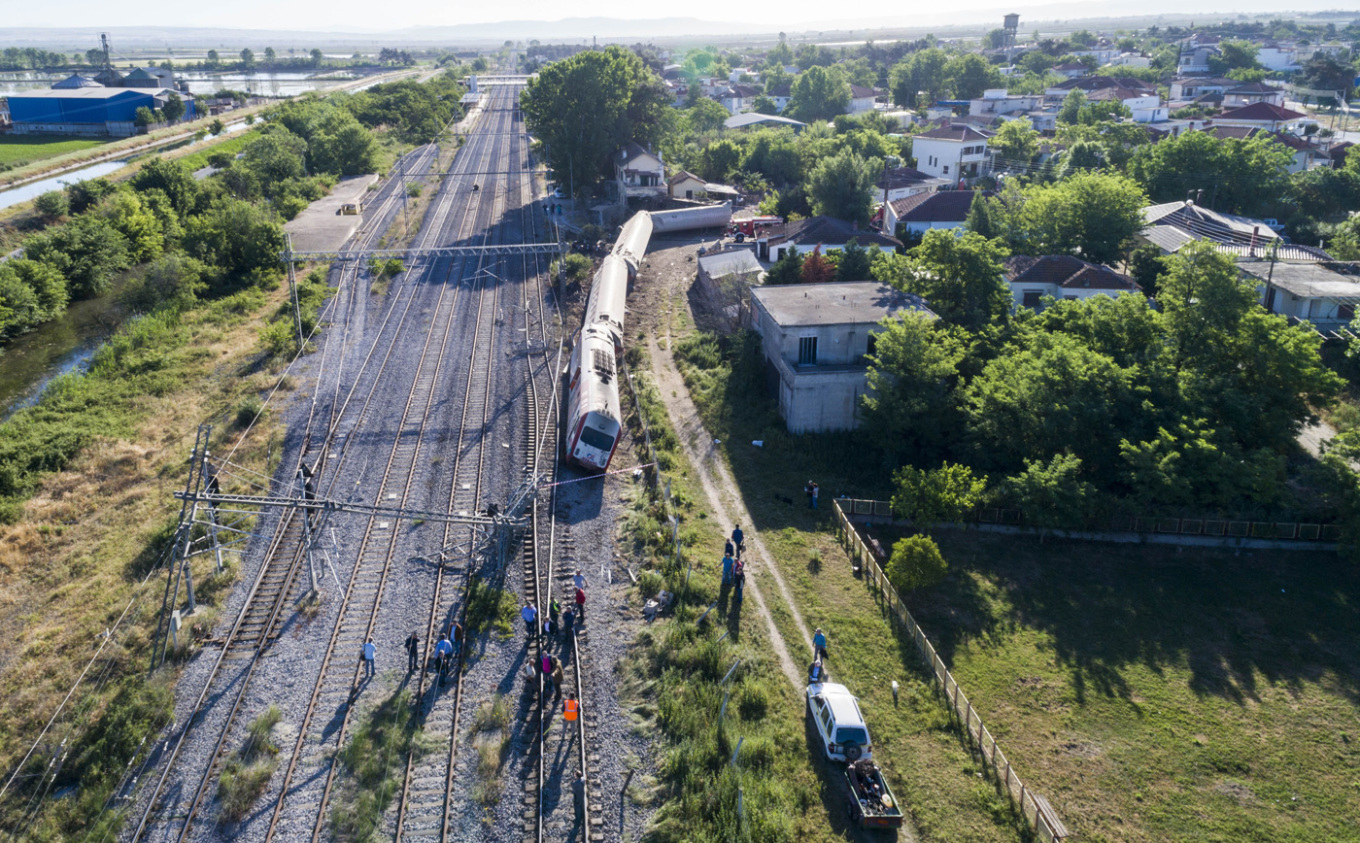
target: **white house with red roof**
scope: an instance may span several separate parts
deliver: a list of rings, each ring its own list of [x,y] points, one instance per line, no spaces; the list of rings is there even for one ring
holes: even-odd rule
[[[1214,118],[1215,125],[1252,127],[1268,131],[1297,131],[1310,124],[1316,125],[1317,121],[1308,115],[1281,106],[1266,102],[1257,102],[1250,105],[1228,110]]]

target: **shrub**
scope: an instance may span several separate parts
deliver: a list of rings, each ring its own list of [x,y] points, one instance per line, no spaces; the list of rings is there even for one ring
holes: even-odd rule
[[[421,196],[422,190],[422,185],[417,182],[413,182],[407,185],[406,190],[407,195],[412,198]]]
[[[942,581],[948,569],[947,564],[934,541],[929,536],[917,535],[902,539],[895,543],[887,568],[886,574],[891,583],[900,590],[906,591],[932,586]]]
[[[665,583],[664,578],[659,572],[653,571],[644,571],[639,575],[638,584],[639,593],[645,598],[649,598],[655,595],[664,588]]]
[[[264,411],[263,402],[258,397],[252,396],[246,398],[238,405],[235,418],[236,425],[241,428],[245,428],[252,424]]]
[[[55,220],[67,215],[70,210],[69,200],[65,192],[58,190],[54,190],[39,195],[34,201],[34,208],[48,220]]]

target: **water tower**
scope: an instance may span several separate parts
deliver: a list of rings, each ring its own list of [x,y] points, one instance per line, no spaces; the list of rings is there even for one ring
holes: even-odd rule
[[[1005,35],[1005,41],[1004,46],[1007,52],[1007,64],[1011,63],[1011,57],[1017,41],[1017,37],[1019,17],[1018,13],[1012,13],[1004,16],[1004,21],[1003,28]]]

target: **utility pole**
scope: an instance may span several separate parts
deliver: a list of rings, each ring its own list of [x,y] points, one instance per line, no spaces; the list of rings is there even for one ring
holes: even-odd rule
[[[295,266],[292,256],[293,252],[291,234],[286,234],[286,252],[287,274],[294,311],[298,346],[298,351],[300,354],[305,344],[300,313],[300,304],[297,289]]]

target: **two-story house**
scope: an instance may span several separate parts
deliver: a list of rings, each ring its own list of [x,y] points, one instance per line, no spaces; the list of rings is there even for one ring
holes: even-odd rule
[[[1272,86],[1262,82],[1240,83],[1223,91],[1223,107],[1228,108],[1238,108],[1259,102],[1263,102],[1282,107],[1285,105],[1285,92],[1283,88]]]
[[[634,142],[630,142],[614,154],[615,179],[617,184],[620,199],[663,199],[669,191],[664,166],[660,153],[652,153]]]
[[[987,144],[991,134],[968,126],[955,124],[937,128],[913,136],[913,154],[917,160],[917,168],[929,175],[954,181],[958,181],[986,174],[990,168]]]
[[[984,90],[983,96],[969,101],[969,115],[974,116],[995,116],[1018,115],[1039,108],[1043,102],[1043,97],[1039,95],[1009,95],[1005,88]]]
[[[1088,95],[1088,100],[1093,102],[1108,101],[1117,101],[1129,109],[1131,118],[1134,122],[1145,123],[1154,123],[1166,121],[1169,117],[1169,109],[1162,102],[1159,93],[1115,87],[1097,90]]]
[[[758,89],[749,85],[737,84],[727,88],[718,94],[717,101],[722,105],[733,115],[739,114],[749,110],[753,107],[755,100],[761,94]]]
[[[877,281],[753,287],[750,292],[750,326],[760,335],[768,386],[778,397],[780,412],[790,433],[853,429],[859,424],[861,398],[868,390],[866,355],[876,353],[876,334],[882,330],[881,321],[888,317],[936,319],[924,300]]]

